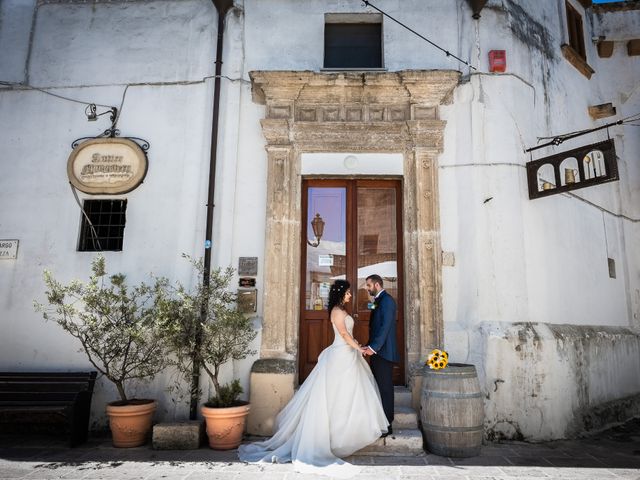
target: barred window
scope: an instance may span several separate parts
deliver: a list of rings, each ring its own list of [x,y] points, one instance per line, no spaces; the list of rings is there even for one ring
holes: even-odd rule
[[[123,246],[123,239],[126,215],[127,200],[107,199],[109,200],[84,200],[81,228],[78,251],[121,251]]]

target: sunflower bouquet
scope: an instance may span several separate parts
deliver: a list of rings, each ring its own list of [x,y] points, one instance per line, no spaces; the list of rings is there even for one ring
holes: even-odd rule
[[[429,366],[432,370],[438,370],[442,369],[446,367],[448,363],[448,354],[445,350],[434,349],[429,355],[425,364]]]

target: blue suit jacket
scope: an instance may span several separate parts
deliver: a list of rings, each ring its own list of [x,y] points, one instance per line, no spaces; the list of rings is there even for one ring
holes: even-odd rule
[[[396,342],[396,304],[394,299],[384,290],[374,302],[375,308],[372,310],[369,325],[369,341],[368,345],[381,357],[392,362],[398,362],[400,360]]]

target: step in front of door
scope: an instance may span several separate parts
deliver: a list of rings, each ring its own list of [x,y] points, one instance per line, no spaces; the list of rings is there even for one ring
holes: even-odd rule
[[[400,406],[396,406],[394,413],[393,429],[395,430],[418,429],[418,419],[417,414],[414,409],[410,407]]]
[[[424,455],[422,433],[417,429],[409,429],[405,430],[399,430],[384,438],[381,438],[372,444],[357,452],[353,455],[386,456],[413,456]]]
[[[412,394],[410,390],[406,387],[402,386],[396,386],[394,389],[394,403],[397,412],[397,407],[411,407],[412,403]]]

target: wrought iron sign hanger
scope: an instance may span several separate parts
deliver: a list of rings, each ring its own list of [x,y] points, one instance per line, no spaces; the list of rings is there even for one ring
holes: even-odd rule
[[[120,131],[116,127],[119,117],[117,107],[110,107],[103,112],[97,114],[97,105],[92,103],[87,105],[85,112],[88,121],[96,121],[98,117],[106,114],[110,114],[111,127],[107,129],[99,135],[93,136],[81,137],[73,141],[71,145],[72,149],[75,149],[78,145],[84,141],[100,138],[113,138],[118,137],[131,140],[138,144],[142,150],[146,153],[150,147],[150,143],[146,140],[138,137],[126,136],[128,137],[120,137]]]
[[[625,123],[625,119],[606,124],[592,129],[561,135],[556,136],[552,138],[549,142],[526,149],[525,152],[529,153],[535,150],[549,146],[557,146],[565,141],[590,133],[601,130],[617,125],[621,125]],[[550,138],[548,137],[542,137],[545,138]]]
[[[72,151],[67,162],[67,171],[70,183],[74,188],[91,195],[115,195],[127,193],[136,188],[142,183],[146,175],[148,167],[147,151],[151,147],[147,140],[137,137],[120,137],[120,132],[116,127],[119,116],[117,107],[105,107],[105,111],[98,113],[96,104],[92,103],[87,105],[85,111],[88,121],[96,121],[99,116],[110,114],[111,126],[99,135],[78,138],[72,142]]]

